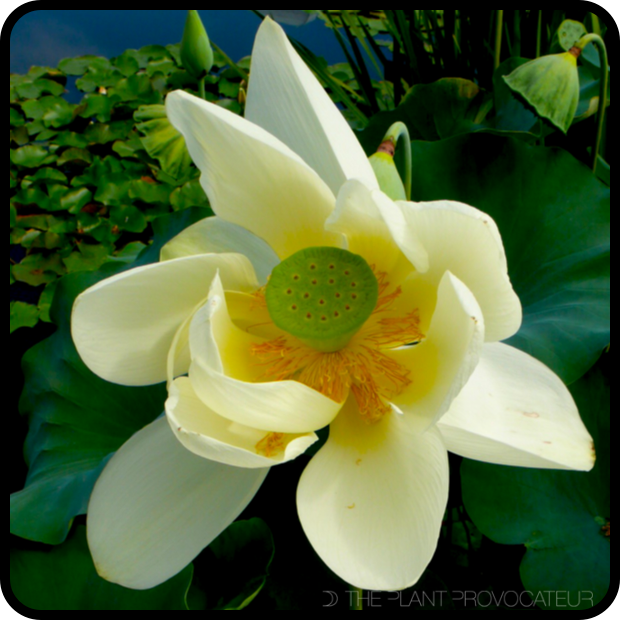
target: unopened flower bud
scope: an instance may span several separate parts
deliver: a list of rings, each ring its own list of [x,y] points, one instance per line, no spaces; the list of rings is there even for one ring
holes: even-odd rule
[[[196,79],[200,79],[207,75],[213,66],[213,51],[208,36],[197,10],[189,10],[181,45],[181,58],[183,67]]]

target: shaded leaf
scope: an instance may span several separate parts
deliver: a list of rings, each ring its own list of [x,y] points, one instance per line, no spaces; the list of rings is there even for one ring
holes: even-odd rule
[[[189,566],[178,575],[153,589],[145,591],[130,590],[103,580],[96,572],[88,547],[85,527],[79,526],[72,537],[63,545],[48,552],[11,550],[10,565],[10,575],[11,589],[21,603],[34,610],[84,611],[89,610],[122,610],[126,611],[141,610],[187,610],[186,594],[192,579],[193,569]]]

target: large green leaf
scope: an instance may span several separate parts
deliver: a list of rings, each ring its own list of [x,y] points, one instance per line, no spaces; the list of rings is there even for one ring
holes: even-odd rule
[[[449,199],[467,203],[491,215],[499,226],[507,253],[510,277],[524,307],[524,320],[520,331],[509,343],[535,356],[549,366],[568,383],[575,381],[591,367],[609,342],[609,300],[610,190],[593,175],[590,170],[563,150],[528,146],[518,140],[482,134],[474,134],[434,143],[413,142],[413,201]]]
[[[25,489],[10,496],[10,531],[21,537],[50,544],[59,544],[66,538],[72,519],[77,515],[85,513],[92,488],[107,458],[137,431],[161,414],[166,396],[165,386],[142,388],[128,388],[108,383],[92,374],[79,358],[70,336],[70,315],[73,301],[78,294],[96,282],[130,266],[116,261],[104,266],[99,272],[71,274],[60,281],[54,297],[52,319],[59,326],[56,334],[27,351],[23,361],[25,387],[20,405],[21,412],[29,415],[30,427],[25,448],[29,471]],[[156,235],[153,245],[146,249],[134,265],[155,262],[164,243],[185,228],[209,213],[202,209],[192,209],[158,219],[153,224]]]
[[[122,610],[126,611],[141,610],[187,610],[186,596],[192,579],[193,570],[190,566],[169,581],[153,589],[145,591],[130,590],[106,581],[97,575],[86,541],[86,529],[80,525],[70,540],[50,552],[11,550],[10,561],[10,579],[12,592],[22,604],[34,610],[56,610],[60,611],[81,610]]]
[[[199,608],[213,610],[241,610],[248,606],[263,588],[267,579],[269,568],[274,558],[274,541],[269,527],[260,519],[252,519],[248,521],[238,521],[225,530],[195,562],[196,573],[194,586],[205,595],[205,600],[194,605]]]
[[[603,529],[610,517],[610,399],[609,386],[597,367],[570,388],[583,418],[594,439],[598,455],[597,465],[590,473],[541,470],[496,466],[465,460],[462,470],[464,500],[469,514],[479,529],[494,541],[505,544],[526,544],[527,552],[521,566],[523,584],[541,608],[549,609],[588,609],[603,599],[610,587],[610,540]]]

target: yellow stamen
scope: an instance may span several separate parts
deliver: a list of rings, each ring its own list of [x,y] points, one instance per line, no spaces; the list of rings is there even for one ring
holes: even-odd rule
[[[410,371],[381,351],[418,342],[425,337],[419,328],[420,320],[418,310],[413,311],[403,316],[386,316],[402,292],[400,286],[388,294],[389,284],[384,273],[380,273],[376,276],[379,283],[379,299],[373,313],[361,330],[343,349],[333,352],[322,352],[312,349],[292,336],[287,335],[252,346],[252,354],[258,358],[266,370],[261,378],[267,381],[296,380],[318,391],[334,401],[343,403],[350,391],[356,399],[362,418],[370,424],[380,421],[392,409],[388,401],[411,384]],[[260,290],[255,295],[260,296]]]
[[[256,446],[257,453],[262,454],[269,458],[276,455],[276,454],[284,449],[284,441],[285,435],[282,433],[270,433],[264,437]]]

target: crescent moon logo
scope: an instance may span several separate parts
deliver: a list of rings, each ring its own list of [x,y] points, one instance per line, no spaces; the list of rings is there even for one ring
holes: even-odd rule
[[[324,591],[324,593],[330,595],[331,599],[329,604],[323,606],[326,607],[334,607],[338,602],[338,596],[335,592],[331,591]]]

